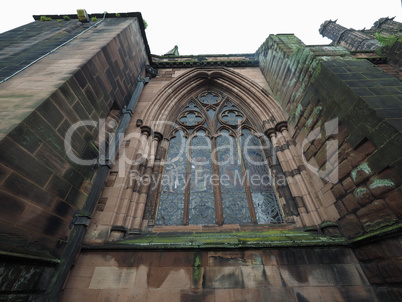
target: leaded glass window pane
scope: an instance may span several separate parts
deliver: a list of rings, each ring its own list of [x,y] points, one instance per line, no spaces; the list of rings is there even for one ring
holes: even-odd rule
[[[189,112],[189,113],[185,115],[187,116],[183,116],[180,120],[181,123],[186,125],[189,126],[193,126],[197,124],[202,121],[202,118],[194,113],[195,112]]]
[[[260,223],[283,223],[283,216],[277,200],[264,152],[259,138],[253,135],[251,131],[253,122],[236,106],[230,101],[215,91],[204,91],[186,105],[175,121],[178,125],[171,139],[162,180],[157,221],[157,225],[180,225],[184,224],[201,225],[220,223],[233,224]],[[183,129],[190,138],[187,139],[179,129]],[[218,163],[212,160],[217,159]]]
[[[224,110],[226,111],[222,112],[221,117],[222,121],[227,124],[233,126],[241,124],[242,121],[244,121],[244,117],[242,113],[241,113],[237,110]]]
[[[184,110],[193,110],[200,111],[198,107],[193,103],[195,102],[190,102],[187,107],[184,108]]]
[[[251,134],[251,131],[247,129],[243,129],[241,137],[241,143],[244,161],[246,169],[247,177],[252,195],[253,203],[256,214],[257,222],[260,223],[283,223],[283,218],[278,203],[273,185],[273,178],[272,180],[267,166],[267,162],[259,139],[255,136]]]
[[[230,136],[228,130],[222,130],[221,135],[217,139],[218,162],[219,166],[221,196],[222,200],[224,223],[250,223],[251,221],[245,189],[243,176],[241,168],[237,145],[234,137]]]
[[[211,120],[214,118],[216,111],[215,109],[209,108],[207,112]]]
[[[215,209],[212,179],[211,143],[209,138],[206,135],[205,131],[198,131],[196,136],[191,140],[191,174],[190,191],[189,214],[189,224],[215,224]]]
[[[216,104],[218,101],[219,97],[217,96],[215,96],[210,93],[207,94],[207,95],[200,97],[202,102],[205,104]]]
[[[181,131],[178,131],[175,137],[171,139],[165,165],[164,174],[161,183],[161,193],[157,221],[157,225],[174,225],[183,224],[183,219],[184,201],[186,181],[186,163],[187,139],[183,136]]]
[[[252,194],[253,202],[256,214],[257,220],[259,224],[276,223],[283,223],[283,216],[274,192],[257,192]]]
[[[179,123],[184,126],[186,127],[190,127],[195,126],[201,124],[204,119],[203,118],[201,113],[193,110],[194,111],[186,111],[182,113],[179,117]]]

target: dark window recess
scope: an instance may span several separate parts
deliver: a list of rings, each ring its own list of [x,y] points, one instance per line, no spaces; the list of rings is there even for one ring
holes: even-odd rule
[[[169,147],[165,160],[164,170],[159,183],[159,203],[156,215],[156,225],[163,225],[260,224],[284,223],[283,214],[278,202],[274,184],[265,154],[272,149],[269,141],[259,136],[252,125],[253,121],[229,99],[214,91],[205,91],[187,104],[179,114],[174,127],[169,137]]]

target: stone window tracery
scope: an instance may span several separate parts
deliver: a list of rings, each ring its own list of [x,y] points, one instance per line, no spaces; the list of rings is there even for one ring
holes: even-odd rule
[[[156,225],[165,225],[256,224],[284,223],[282,211],[278,203],[272,177],[268,168],[265,152],[272,150],[268,140],[258,134],[249,118],[232,100],[215,91],[208,90],[203,92],[189,102],[178,115],[175,125],[169,137],[169,146],[160,183],[159,203],[156,216]]]

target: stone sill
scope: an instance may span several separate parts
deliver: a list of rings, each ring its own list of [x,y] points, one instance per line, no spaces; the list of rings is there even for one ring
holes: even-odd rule
[[[96,244],[84,245],[83,248],[90,249],[179,249],[183,248],[188,249],[219,248],[261,248],[307,246],[334,246],[345,245],[345,239],[342,237],[331,237],[316,233],[311,233],[302,231],[288,230],[271,230],[269,231],[233,231],[211,232],[174,232],[144,233],[141,235],[132,236],[119,241],[105,243],[101,245]]]
[[[267,248],[312,247],[344,246],[355,247],[400,234],[402,230],[402,222],[352,239],[348,239],[342,236],[332,236],[332,237],[317,233],[307,232],[304,230],[286,230],[280,229],[265,231],[232,231],[210,232],[155,232],[132,236],[119,241],[110,242],[106,242],[102,244],[87,244],[83,245],[83,249],[96,250],[146,250],[169,249],[205,249],[216,248],[220,249],[247,248]]]

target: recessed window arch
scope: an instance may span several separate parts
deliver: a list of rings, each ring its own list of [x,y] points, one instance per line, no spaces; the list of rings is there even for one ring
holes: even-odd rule
[[[196,97],[189,100],[178,114],[175,126],[168,137],[169,145],[160,182],[159,201],[156,217],[156,225],[264,224],[279,223],[284,223],[282,211],[279,205],[275,191],[274,178],[270,173],[266,157],[266,152],[272,152],[269,142],[261,135],[257,131],[249,117],[234,101],[216,90],[205,90]]]

